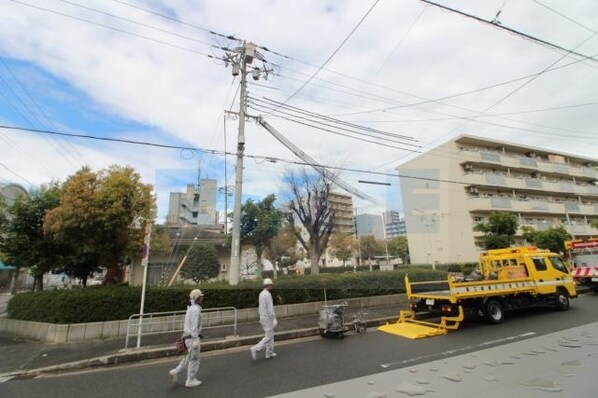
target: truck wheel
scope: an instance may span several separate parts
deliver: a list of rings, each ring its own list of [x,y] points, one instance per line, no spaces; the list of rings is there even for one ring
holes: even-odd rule
[[[561,290],[558,290],[555,294],[555,306],[557,310],[564,311],[569,309],[569,297],[566,293]]]
[[[490,323],[495,324],[501,323],[504,319],[504,310],[502,304],[498,300],[490,299],[486,304],[484,313],[486,318]]]

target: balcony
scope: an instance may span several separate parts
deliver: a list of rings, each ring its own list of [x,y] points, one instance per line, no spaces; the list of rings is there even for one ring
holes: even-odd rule
[[[493,173],[466,173],[464,178],[467,183],[479,186],[489,186],[513,189],[519,189],[544,191],[549,192],[568,193],[578,195],[598,195],[598,186],[594,185],[585,185],[575,184],[571,182],[549,180],[527,177],[516,177]]]
[[[475,197],[468,197],[467,204],[470,211],[486,211],[490,210],[499,211],[503,210],[508,211],[528,213],[536,213],[571,214],[593,215],[598,214],[598,204],[580,204],[577,202],[554,202],[535,200],[517,200],[507,196]]]
[[[537,158],[521,156],[510,153],[505,153],[490,151],[467,149],[459,151],[460,156],[467,161],[496,165],[513,168],[520,168],[552,174],[556,173],[579,178],[583,177],[585,179],[590,178],[598,180],[598,171],[596,168],[573,164],[554,162]]]

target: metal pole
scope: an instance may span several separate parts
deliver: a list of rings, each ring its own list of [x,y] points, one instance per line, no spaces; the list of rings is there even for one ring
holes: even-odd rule
[[[245,135],[244,137],[245,121],[246,93],[246,73],[245,42],[240,55],[240,72],[241,76],[240,87],[240,99],[239,122],[237,153],[237,158],[235,170],[235,193],[233,215],[233,223],[231,253],[231,259],[229,273],[229,283],[236,286],[239,282],[240,268],[240,224],[241,212],[242,190],[243,168],[243,160],[245,144]]]
[[[137,348],[140,348],[141,340],[141,331],[143,318],[145,297],[146,291],[148,268],[148,262],[150,246],[151,236],[152,223],[148,222],[145,227],[145,231],[142,262],[143,274],[142,290],[140,308],[140,315],[138,327],[137,340]]]
[[[388,268],[390,265],[389,259],[389,255],[387,241],[386,226],[386,222],[384,218],[385,217],[383,214],[382,218],[383,222],[383,233],[385,246],[386,254],[386,264]]]
[[[357,209],[355,206],[354,210],[355,214],[354,221],[355,235],[357,239],[358,249],[358,265],[361,266],[362,264],[361,252],[360,245],[360,239],[357,228],[357,218],[356,220],[357,214]],[[354,272],[356,271],[356,267],[354,267]]]

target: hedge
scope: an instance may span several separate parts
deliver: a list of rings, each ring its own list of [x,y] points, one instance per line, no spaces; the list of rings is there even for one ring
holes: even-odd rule
[[[105,321],[126,319],[132,314],[138,313],[141,296],[141,287],[90,287],[83,289],[44,291],[18,294],[9,301],[7,311],[9,318],[63,324]],[[411,281],[446,279],[446,271],[426,269],[419,267],[407,267],[398,271],[374,272],[295,276],[283,276],[276,278],[273,293],[275,304],[288,304],[318,301],[324,300],[324,287],[328,300],[402,293],[404,292],[404,275],[408,272]],[[244,281],[236,286],[231,286],[223,282],[205,283],[199,286],[205,294],[203,306],[207,308],[232,306],[238,309],[256,307],[261,286],[259,281]],[[192,286],[179,286],[171,288],[156,287],[147,289],[144,313],[173,311],[185,309],[188,302],[188,295]]]

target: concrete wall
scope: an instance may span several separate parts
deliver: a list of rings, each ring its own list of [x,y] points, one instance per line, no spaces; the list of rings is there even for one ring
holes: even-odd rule
[[[49,343],[60,343],[75,342],[127,336],[128,320],[73,324],[56,324],[0,318],[0,332],[4,332]],[[406,298],[404,294],[389,295],[358,298],[343,300],[348,303],[349,308],[359,308],[392,306],[406,303]],[[287,318],[305,315],[317,314],[322,307],[323,302],[306,303],[275,306],[275,311],[278,318]],[[182,330],[183,314],[168,317],[154,318],[154,322],[142,326],[144,332],[165,332]],[[204,327],[227,325],[232,325],[233,310],[218,314],[206,312]],[[242,323],[259,321],[257,308],[237,310],[237,322]],[[136,323],[130,327],[129,333],[134,336],[138,333]]]

